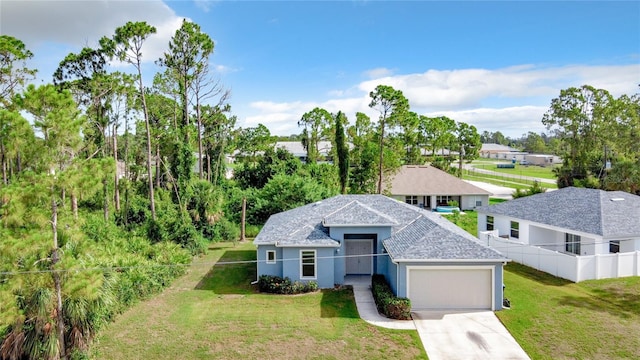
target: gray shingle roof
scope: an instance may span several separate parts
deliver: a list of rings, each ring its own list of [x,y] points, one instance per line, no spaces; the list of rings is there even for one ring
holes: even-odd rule
[[[325,227],[338,226],[356,226],[360,225],[379,226],[389,226],[398,225],[398,222],[383,213],[372,208],[356,200],[354,200],[345,206],[326,216],[323,220],[323,224]]]
[[[499,261],[507,260],[501,254],[479,243],[477,239],[438,214],[427,211],[395,200],[382,195],[340,195],[325,200],[280,213],[272,215],[254,241],[255,245],[302,246],[339,246],[339,242],[329,237],[329,226],[352,225],[377,225],[376,220],[392,226],[391,238],[381,240],[390,257],[399,260],[458,260],[465,259],[474,260],[487,259]]]
[[[478,208],[478,212],[489,214],[509,216],[513,218],[535,222],[575,231],[598,235],[608,238],[631,236],[640,236],[640,196],[633,195],[622,191],[606,191],[594,189],[568,187],[558,190],[516,199],[502,203]]]

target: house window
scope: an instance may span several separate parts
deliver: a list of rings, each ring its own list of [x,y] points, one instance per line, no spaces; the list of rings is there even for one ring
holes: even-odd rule
[[[581,237],[578,235],[571,234],[567,233],[565,233],[565,251],[569,253],[572,253],[578,255],[580,254],[580,243]]]
[[[301,264],[301,279],[316,279],[316,250],[303,250],[300,252]]]
[[[620,240],[611,240],[609,243],[609,252],[612,253],[619,253],[620,251]]]
[[[436,197],[437,205],[440,206],[446,206],[448,205],[450,201],[454,200],[453,197],[454,196],[438,196]]]
[[[515,221],[511,221],[510,224],[510,237],[518,239],[519,237],[519,223]]]
[[[488,216],[487,214],[486,221],[486,230],[489,231],[494,230],[494,217],[492,216]]]
[[[405,202],[408,204],[414,205],[418,205],[418,196],[405,196]]]
[[[266,263],[269,264],[275,264],[276,262],[276,252],[273,250],[267,250],[266,253]]]

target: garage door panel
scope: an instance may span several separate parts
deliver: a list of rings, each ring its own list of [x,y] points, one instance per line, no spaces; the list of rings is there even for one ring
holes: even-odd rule
[[[492,269],[410,269],[408,274],[409,296],[412,302],[412,308],[417,309],[492,309]]]

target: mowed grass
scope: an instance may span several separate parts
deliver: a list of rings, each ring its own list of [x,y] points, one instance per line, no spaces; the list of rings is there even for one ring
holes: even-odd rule
[[[555,174],[553,173],[553,169],[558,166],[552,166],[544,167],[532,165],[521,165],[518,163],[515,164],[515,168],[511,169],[507,168],[497,168],[496,163],[476,163],[472,163],[474,168],[483,169],[501,173],[503,173],[520,176],[524,176],[555,180],[556,178]]]
[[[207,255],[196,260],[186,275],[179,279],[168,289],[152,299],[138,304],[124,313],[98,334],[91,350],[91,357],[98,359],[259,359],[426,359],[426,354],[416,331],[402,331],[385,329],[370,325],[359,318],[351,289],[325,290],[314,293],[290,296],[259,294],[250,283],[255,277],[255,247],[248,242],[236,245],[228,244],[214,244]]]
[[[615,279],[594,280],[577,283],[573,283],[516,263],[508,263],[504,271],[505,296],[511,300],[511,309],[500,311],[496,313],[509,331],[532,359],[640,359],[640,277],[630,277]]]

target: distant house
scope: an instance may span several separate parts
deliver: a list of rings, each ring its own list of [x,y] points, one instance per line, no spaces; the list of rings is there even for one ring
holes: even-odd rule
[[[451,201],[457,201],[461,210],[471,210],[481,206],[488,205],[489,192],[464,181],[446,172],[432,166],[404,165],[384,187],[384,192],[389,194],[396,199],[426,209],[433,209],[439,206],[445,206]]]
[[[569,187],[557,190],[516,199],[502,203],[484,207],[478,209],[478,237],[486,244],[494,248],[515,261],[575,282],[591,279],[610,278],[640,275],[640,197],[624,192]]]
[[[506,257],[482,244],[477,239],[438,214],[420,209],[382,195],[340,195],[273,215],[268,220],[253,242],[257,248],[257,275],[272,275],[289,278],[293,281],[316,281],[321,288],[332,288],[337,284],[344,284],[346,276],[384,274],[396,296],[410,298],[413,309],[477,309],[498,310],[502,308],[503,265],[508,261]]]
[[[280,142],[276,142],[275,149],[283,149],[289,152],[299,159],[303,162],[307,163],[307,151],[303,146],[301,141],[282,141]],[[319,155],[322,161],[320,162],[331,161],[330,156],[332,145],[331,141],[318,141],[318,147]]]
[[[511,160],[512,156],[520,154],[526,154],[517,149],[513,148],[509,146],[498,144],[486,143],[488,144],[482,144],[481,148],[479,152],[479,156],[484,158],[501,159],[506,159]]]

